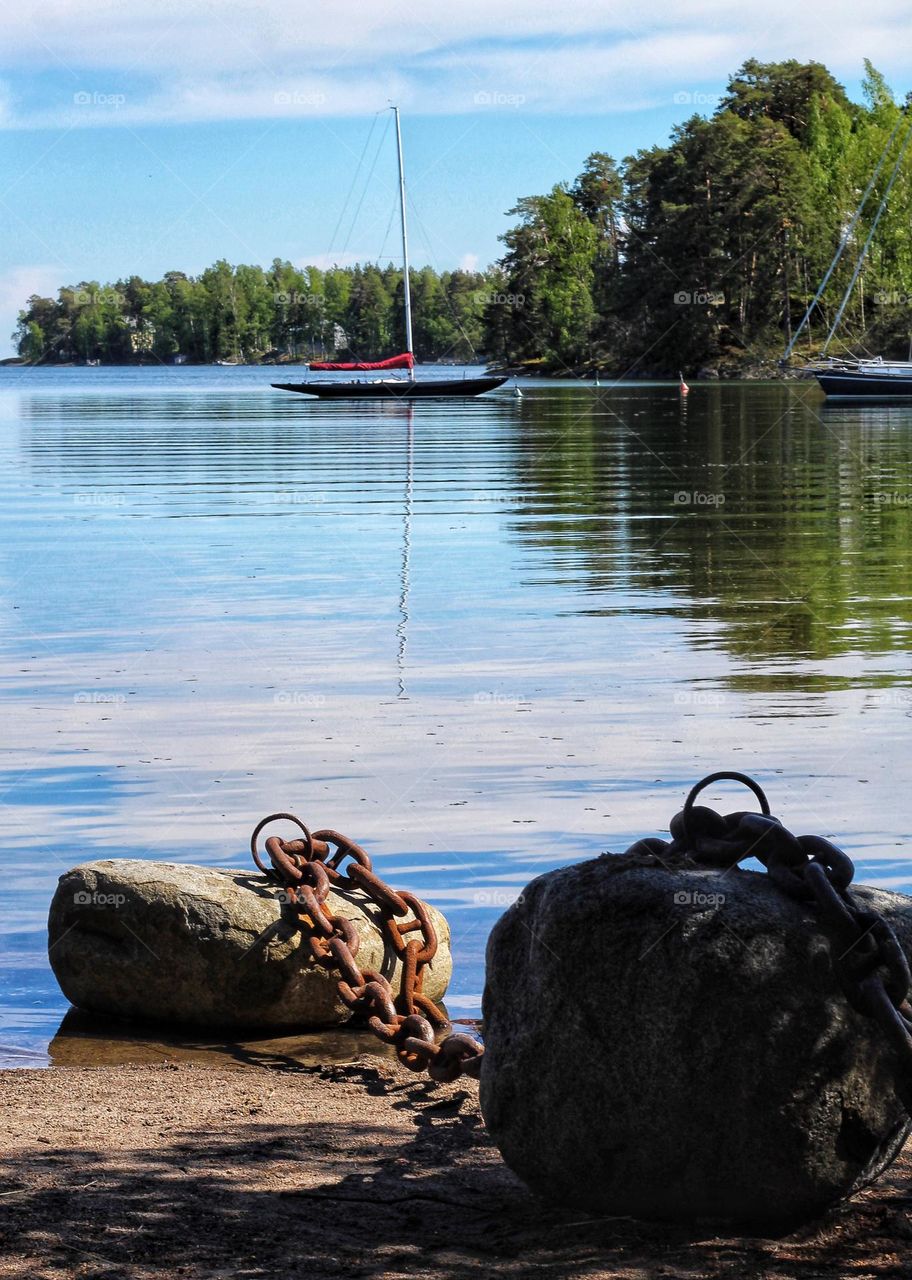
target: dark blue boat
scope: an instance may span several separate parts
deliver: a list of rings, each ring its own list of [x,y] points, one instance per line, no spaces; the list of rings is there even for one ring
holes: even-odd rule
[[[472,398],[501,386],[507,381],[506,376],[486,376],[443,379],[409,380],[404,378],[351,381],[316,380],[285,384],[272,384],[276,389],[303,394],[329,400],[340,399],[379,398],[405,400],[446,397]]]
[[[825,394],[829,397],[868,399],[912,399],[912,363],[898,362],[884,362],[880,357],[867,360],[832,361],[824,365],[811,368]]]

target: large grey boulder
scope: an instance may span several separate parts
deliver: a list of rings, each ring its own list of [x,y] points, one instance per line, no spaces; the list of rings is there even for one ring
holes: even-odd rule
[[[223,869],[136,860],[112,860],[84,863],[61,876],[49,914],[49,960],[63,992],[74,1005],[87,1011],[129,1018],[162,1020],[200,1027],[291,1030],[343,1023],[351,1014],[337,994],[334,974],[312,962],[305,941],[264,876]],[[388,978],[397,992],[402,968],[379,932],[380,912],[360,890],[331,892],[325,909],[355,922],[361,941],[356,959],[361,969],[374,968]],[[447,921],[433,908],[429,908],[439,942],[436,956],[425,971],[424,990],[434,1001],[442,1000],[452,971]]]
[[[490,1132],[513,1171],[543,1196],[592,1213],[678,1220],[715,1219],[765,1226],[793,1223],[815,1215],[871,1178],[895,1157],[908,1131],[908,1117],[894,1090],[894,1064],[881,1028],[849,1007],[835,975],[830,945],[810,911],[786,896],[762,873],[667,869],[639,854],[605,857],[554,871],[535,879],[496,925],[489,942],[483,1012],[486,1049],[481,1076],[481,1106]],[[889,919],[907,952],[912,952],[912,898],[859,887],[856,899]]]

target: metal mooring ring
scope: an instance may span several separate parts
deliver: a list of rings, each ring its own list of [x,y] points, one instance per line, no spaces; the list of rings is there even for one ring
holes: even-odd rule
[[[255,864],[264,875],[271,876],[275,869],[271,866],[266,867],[260,857],[257,846],[257,840],[260,833],[265,827],[275,821],[284,820],[294,823],[302,832],[307,846],[306,858],[309,862],[313,856],[313,838],[308,828],[296,815],[285,812],[278,812],[270,815],[260,821],[252,833],[250,844],[251,851]]]
[[[705,777],[693,787],[686,798],[682,812],[682,820],[686,837],[691,841],[691,833],[688,820],[695,801],[700,792],[712,783],[722,780],[729,780],[737,782],[747,787],[752,791],[759,801],[763,815],[769,817],[771,812],[768,800],[761,786],[754,780],[745,774],[735,771],[718,771]]]

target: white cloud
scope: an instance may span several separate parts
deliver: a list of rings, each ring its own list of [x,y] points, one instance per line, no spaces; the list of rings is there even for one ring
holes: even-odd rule
[[[462,256],[459,262],[459,270],[470,273],[478,270],[479,254],[471,252],[465,252]]]
[[[26,0],[0,16],[0,38],[8,59],[33,65],[168,70],[277,70],[291,66],[321,68],[374,63],[389,56],[403,62],[443,48],[465,49],[467,62],[483,42],[501,42],[510,46],[543,39],[557,43],[598,36],[621,40],[658,31],[739,32],[766,43],[804,42],[807,35],[837,43],[855,60],[865,31],[885,32],[896,45],[910,22],[909,7],[894,0],[871,0],[861,12],[854,0],[809,0],[797,7],[792,0],[771,0],[755,10],[733,9],[728,0],[696,0],[672,10],[665,0],[644,0],[634,9],[591,0],[572,9],[544,0],[464,0],[443,10],[401,0],[338,0],[334,5],[266,0],[121,0]]]
[[[300,268],[311,266],[323,270],[327,270],[333,267],[347,267],[375,262],[377,256],[368,252],[356,252],[346,251],[337,253],[329,252],[306,254],[295,259],[294,265]]]
[[[0,109],[0,125],[48,126],[280,117],[284,115],[365,115],[394,98],[412,111],[432,114],[499,109],[579,111],[629,110],[672,101],[675,92],[718,87],[746,56],[817,58],[842,77],[856,77],[866,54],[896,80],[912,69],[912,10],[895,0],[872,0],[860,11],[855,0],[770,0],[756,9],[733,8],[728,0],[695,0],[671,10],[666,0],[645,0],[634,9],[591,0],[572,9],[543,0],[462,0],[445,11],[399,0],[340,0],[334,5],[267,0],[27,0],[0,13],[0,68],[16,87],[27,73],[41,72],[43,101],[22,88],[17,111]],[[50,80],[66,86],[62,98],[43,88]],[[77,92],[90,97],[80,105],[72,100]]]
[[[672,100],[680,85],[701,84],[734,70],[740,59],[731,36],[696,33],[672,36],[668,34],[621,40],[613,44],[589,42],[568,48],[552,48],[533,55],[525,50],[507,49],[480,52],[472,61],[477,83],[465,83],[455,103],[461,111],[490,105],[493,109],[580,110],[591,111],[634,110]],[[460,64],[447,54],[441,60],[441,66],[455,72]]]

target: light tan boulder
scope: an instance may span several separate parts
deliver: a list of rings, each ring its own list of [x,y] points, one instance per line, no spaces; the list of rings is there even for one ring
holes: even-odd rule
[[[254,872],[138,860],[107,860],[81,864],[61,876],[49,914],[49,959],[66,998],[82,1010],[132,1019],[149,1019],[202,1027],[290,1030],[335,1025],[348,1021],[351,1013],[338,996],[334,973],[314,963],[288,906],[279,901],[277,888]],[[361,969],[376,968],[398,990],[402,968],[380,932],[380,911],[360,890],[331,892],[325,909],[355,922],[361,941],[356,960]],[[438,952],[424,974],[424,992],[437,1002],[443,998],[452,970],[447,921],[432,907],[428,908],[438,936]]]

